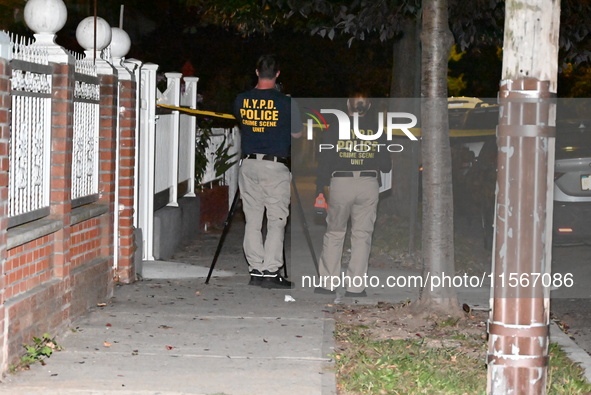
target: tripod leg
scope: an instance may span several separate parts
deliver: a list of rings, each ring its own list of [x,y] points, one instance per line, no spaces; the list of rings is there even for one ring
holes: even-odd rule
[[[206,279],[205,284],[208,284],[210,279],[216,263],[224,241],[228,231],[230,223],[234,213],[239,197],[239,189],[237,189],[230,209],[224,223],[224,227],[214,255],[213,261],[212,262]]]
[[[285,242],[284,240],[283,253],[283,261],[284,277],[287,278],[288,278],[287,268],[287,264],[285,250]]]
[[[319,268],[317,258],[314,249],[309,231],[308,225],[306,220],[300,197],[296,185],[294,178],[292,178],[292,184],[294,191],[295,198],[302,218],[302,222],[304,227],[304,232],[310,251],[317,274],[319,274]]]

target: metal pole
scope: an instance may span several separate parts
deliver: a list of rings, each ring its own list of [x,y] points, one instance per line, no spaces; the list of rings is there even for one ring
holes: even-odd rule
[[[94,28],[93,49],[93,60],[96,64],[96,56],[97,48],[96,50],[97,44],[97,21],[98,13],[97,0],[94,0],[94,23],[93,30]]]
[[[488,331],[490,335],[487,362],[489,366],[490,394],[545,394],[548,357],[549,309],[549,288],[543,279],[545,274],[550,272],[550,263],[546,259],[547,206],[548,188],[552,188],[547,171],[551,159],[548,152],[549,140],[553,140],[555,128],[548,126],[552,103],[548,83],[529,78],[507,81],[500,91],[501,114],[497,140],[499,149],[498,160],[498,180],[495,251],[493,272],[494,296]],[[538,281],[534,284],[534,273],[538,273]]]
[[[124,10],[124,6],[122,3],[120,6],[120,10],[119,27],[121,29],[123,29]]]
[[[239,189],[237,189],[230,209],[224,223],[224,227],[214,255],[213,261],[212,262],[206,279],[205,284],[209,284],[209,282],[220,252],[229,229],[230,224],[235,210],[235,208],[239,199]]]
[[[553,99],[556,93],[558,61],[558,42],[560,22],[560,2],[553,0],[507,0],[503,50],[503,70],[499,96],[500,106],[497,136],[498,154],[497,194],[495,212],[495,232],[493,262],[493,284],[489,325],[487,394],[542,395],[546,393],[548,359],[550,291],[552,285],[551,268],[555,115],[556,107]]]
[[[302,219],[304,229],[304,233],[308,244],[315,268],[318,275],[319,275],[319,268],[317,259],[309,231],[309,228],[305,217],[305,213],[302,206],[301,201],[297,187],[295,181],[292,176],[292,184],[296,200]]]

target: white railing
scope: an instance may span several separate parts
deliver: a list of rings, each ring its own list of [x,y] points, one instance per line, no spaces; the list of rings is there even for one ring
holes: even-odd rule
[[[165,191],[173,186],[172,169],[177,166],[172,160],[175,129],[175,114],[162,114],[158,116],[156,125],[155,146],[155,193]]]
[[[182,73],[157,73],[159,67],[154,64],[143,64],[140,70],[139,131],[138,156],[137,163],[140,182],[138,189],[137,210],[138,220],[137,225],[142,230],[143,258],[149,260],[154,259],[154,212],[166,205],[171,206],[178,206],[178,196],[195,197],[196,186],[195,181],[195,145],[197,132],[195,116],[182,111],[165,108],[158,108],[157,104],[197,109],[197,77],[182,77]],[[201,183],[222,179],[222,183],[229,186],[229,192],[233,197],[237,187],[237,168],[236,164],[222,176],[216,178],[214,167],[214,152],[226,137],[226,145],[230,145],[229,154],[239,151],[239,138],[237,129],[215,129],[208,151],[208,171]],[[165,76],[166,88],[164,93],[157,89],[159,76]],[[178,188],[184,185],[183,189]]]
[[[179,157],[178,179],[179,183],[187,182],[187,192],[185,196],[195,196],[195,149],[196,121],[195,116],[181,113],[180,116],[179,152],[178,159]],[[198,77],[185,77],[183,89],[181,89],[180,102],[181,106],[193,109],[197,109],[197,87]]]
[[[169,114],[162,114],[157,117],[156,130],[155,175],[155,193],[169,190],[168,206],[178,206],[178,178],[179,154],[180,116],[179,111],[173,111]],[[165,73],[167,85],[167,89],[159,95],[158,99],[160,103],[176,106],[180,106],[180,99],[181,73]]]
[[[195,161],[194,157],[195,133],[195,117],[183,114],[180,114],[179,143],[179,150],[178,157],[179,161],[178,166],[178,183],[187,183],[187,189],[191,196],[194,196],[194,165]]]
[[[86,203],[98,194],[99,159],[98,155],[100,86],[94,63],[89,59],[77,58],[75,64],[74,117],[72,167],[72,200],[76,200],[75,205]]]
[[[47,52],[42,48],[32,46],[23,39],[11,36],[12,56],[11,65],[12,69],[11,88],[12,111],[11,128],[11,140],[9,156],[10,167],[9,186],[9,211],[10,225],[16,225],[48,214],[49,203],[50,151],[51,125],[51,102],[52,80],[51,69],[48,65]]]

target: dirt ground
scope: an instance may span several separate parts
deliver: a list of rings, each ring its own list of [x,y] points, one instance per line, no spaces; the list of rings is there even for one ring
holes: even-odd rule
[[[370,339],[377,340],[396,340],[409,339],[414,340],[421,339],[427,347],[454,347],[463,354],[485,359],[486,351],[486,323],[488,316],[488,312],[480,310],[470,310],[468,306],[464,306],[465,311],[460,312],[460,316],[456,317],[444,314],[429,314],[419,313],[417,308],[410,303],[397,304],[385,303],[378,303],[378,305],[372,305],[340,306],[335,309],[334,316],[336,321],[346,325],[361,326]],[[336,346],[342,348],[348,345],[341,343]]]

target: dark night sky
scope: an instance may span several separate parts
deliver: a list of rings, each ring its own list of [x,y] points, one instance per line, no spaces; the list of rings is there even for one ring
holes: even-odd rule
[[[334,41],[317,36],[289,31],[276,31],[270,36],[242,37],[236,33],[219,28],[207,27],[194,28],[198,16],[181,5],[184,1],[128,0],[98,0],[98,14],[114,27],[119,25],[121,3],[125,4],[123,27],[131,37],[133,47],[127,57],[158,64],[161,72],[180,71],[184,63],[190,60],[195,70],[195,76],[200,78],[198,88],[204,99],[204,108],[225,112],[237,93],[253,86],[255,82],[254,66],[257,58],[264,53],[276,53],[282,61],[282,74],[280,78],[285,92],[300,97],[328,97],[345,95],[349,85],[368,81],[372,87],[374,96],[384,97],[389,94],[392,60],[392,42],[381,43],[376,39],[369,38],[362,42],[354,41],[351,47],[346,46],[348,37],[336,37]],[[450,62],[450,76],[456,77],[464,74],[465,88],[462,94],[468,96],[495,97],[500,77],[501,61],[495,48],[480,48],[471,51],[458,62]],[[65,1],[69,12],[67,25],[58,33],[58,43],[68,49],[82,51],[75,39],[75,31],[78,24],[83,18],[92,14],[92,2],[87,0]],[[21,22],[1,27],[27,35],[31,33]]]

